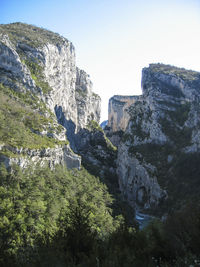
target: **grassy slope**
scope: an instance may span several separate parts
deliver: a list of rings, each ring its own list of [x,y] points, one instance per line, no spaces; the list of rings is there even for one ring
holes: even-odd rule
[[[23,23],[12,23],[10,24],[0,24],[0,33],[7,34],[12,42],[16,45],[16,44],[21,42],[26,44],[32,47],[40,47],[44,45],[49,42],[56,44],[62,42],[66,42],[70,43],[68,40],[62,37],[58,34],[47,30],[42,28],[36,27],[36,26]]]
[[[14,147],[23,148],[37,149],[49,147],[53,147],[57,144],[64,144],[68,141],[64,142],[60,141],[54,138],[49,137],[45,134],[41,136],[41,132],[46,131],[47,134],[58,133],[63,130],[63,127],[57,124],[53,114],[48,117],[44,115],[45,107],[43,103],[39,102],[36,96],[31,96],[27,91],[27,94],[21,94],[14,91],[0,84],[0,97],[1,101],[0,110],[0,140],[1,144],[9,145]]]

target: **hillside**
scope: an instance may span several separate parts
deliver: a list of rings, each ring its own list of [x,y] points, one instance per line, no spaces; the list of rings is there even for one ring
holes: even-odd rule
[[[4,120],[6,109],[8,112],[6,115],[9,121],[1,124],[2,137],[1,140],[2,145],[1,150],[4,155],[13,153],[16,161],[16,155],[25,154],[34,161],[36,157],[41,158],[41,149],[47,149],[42,153],[46,155],[46,159],[50,158],[50,164],[63,162],[69,167],[80,167],[80,158],[72,153],[69,147],[65,132],[67,131],[67,136],[70,141],[70,146],[74,147],[73,142],[74,134],[79,130],[87,125],[90,120],[95,120],[99,121],[100,115],[100,97],[92,92],[92,84],[87,74],[83,71],[78,69],[75,64],[75,55],[74,48],[71,42],[55,33],[30,25],[19,23],[4,25],[0,25],[0,40],[1,44],[0,63],[0,72],[1,94],[2,103],[1,110],[3,114],[1,119]],[[60,154],[59,160],[52,156],[55,152],[53,148],[57,150],[56,153]],[[8,159],[4,157],[1,161],[6,161],[8,165]],[[22,166],[26,163],[17,160]],[[7,131],[9,131],[9,137],[5,136]]]

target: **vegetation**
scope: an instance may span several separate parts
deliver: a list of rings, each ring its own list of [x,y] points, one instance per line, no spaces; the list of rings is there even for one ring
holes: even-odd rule
[[[146,122],[147,123],[151,121],[152,111],[149,107],[145,106],[145,103],[140,101],[136,101],[134,105],[129,108],[129,112],[130,118],[129,123],[130,131],[131,129],[130,133],[125,132],[122,136],[122,141],[125,142],[129,140],[132,143],[134,143],[135,136],[138,140],[142,141],[149,138],[150,136],[149,130],[143,125],[146,125],[142,123]],[[144,111],[145,109],[145,113]]]
[[[106,146],[110,151],[110,149],[115,152],[117,151],[117,149],[112,143],[106,136],[103,130],[99,124],[94,120],[90,120],[87,126],[87,128],[91,131],[98,131],[103,134],[103,136],[101,144],[100,144],[98,139],[98,144],[103,145],[104,147]],[[93,142],[93,145],[95,145],[95,142]]]
[[[32,107],[31,108],[38,111],[43,114],[47,112],[48,112],[51,117],[55,115],[46,107],[45,103],[40,100],[36,94],[30,91],[23,88],[22,90],[17,89],[13,89],[7,86],[4,86],[1,82],[0,84],[0,91],[2,92],[11,98],[15,101],[19,102],[23,105],[27,105]],[[15,82],[13,81],[12,81],[13,83]]]
[[[84,90],[81,88],[76,88],[76,98],[79,98],[79,96],[81,100],[82,99],[87,98],[88,95],[86,90]]]
[[[184,80],[191,81],[195,81],[195,80],[199,82],[200,77],[198,72],[190,70],[187,70],[183,68],[179,68],[171,65],[160,64],[161,63],[157,64],[150,64],[150,68],[153,72],[157,72],[166,74],[173,75],[173,74],[179,77]]]
[[[43,73],[43,69],[41,65],[33,61],[25,59],[24,62],[30,70],[32,79],[35,81],[37,87],[41,88],[41,89],[44,94],[48,94],[52,89],[49,85],[48,82],[45,81],[45,78]]]
[[[99,95],[93,92],[92,95],[94,98],[99,99],[100,99]]]
[[[198,152],[194,153],[187,153],[187,154],[183,152],[173,145],[167,144],[162,144],[149,143],[145,144],[141,144],[136,146],[130,146],[129,151],[130,155],[134,155],[139,161],[143,161],[145,163],[149,163],[156,167],[155,171],[149,175],[157,177],[158,182],[162,188],[167,190],[168,198],[165,202],[161,202],[159,207],[151,211],[155,214],[163,214],[163,212],[169,212],[175,209],[177,210],[192,200],[195,202],[197,202],[199,198],[199,192],[200,188],[199,177],[200,174],[199,167],[200,154]]]
[[[141,266],[187,266],[192,265],[197,266],[200,262],[200,207],[198,203],[186,206],[181,211],[169,215],[166,222],[154,221],[146,228],[141,230],[128,226],[121,216],[114,219],[110,207],[112,200],[105,187],[96,177],[92,176],[85,170],[68,170],[58,165],[54,171],[46,167],[31,168],[22,170],[16,166],[9,173],[2,164],[0,171],[0,195],[1,199],[0,220],[0,266],[72,266],[82,267],[87,266],[118,267]]]
[[[62,127],[55,122],[51,117],[47,117],[40,111],[33,110],[33,106],[26,104],[34,102],[35,99],[31,100],[30,96],[27,92],[27,99],[23,93],[16,93],[12,90],[1,85],[0,86],[0,97],[1,101],[0,110],[0,137],[1,143],[14,147],[18,147],[34,149],[40,148],[53,147],[60,144],[66,144],[68,141],[60,141],[54,138],[50,137],[54,133],[60,133]],[[42,135],[42,131],[43,132],[47,133]],[[39,107],[39,104],[35,105]],[[43,110],[42,103],[41,105]]]
[[[0,172],[0,196],[1,200],[0,233],[0,245],[1,257],[0,265],[8,259],[14,259],[22,264],[26,261],[27,266],[29,261],[34,261],[34,257],[39,253],[37,245],[38,239],[42,243],[47,241],[47,236],[49,243],[57,232],[66,229],[71,229],[76,226],[73,224],[74,216],[79,218],[83,223],[87,223],[92,237],[97,235],[102,239],[114,230],[114,226],[109,205],[113,202],[105,186],[99,182],[97,178],[90,175],[83,168],[81,171],[75,170],[70,171],[62,167],[58,166],[52,171],[46,167],[42,168],[38,166],[36,169],[27,169],[23,171],[17,167],[13,168],[12,172],[8,172],[2,164]]]
[[[154,78],[155,82],[155,83],[159,85],[159,88],[161,88],[161,92],[165,94],[174,98],[184,98],[184,94],[183,93],[179,88],[178,86],[174,86],[162,81],[158,79]]]
[[[184,126],[181,130],[179,127],[176,123],[172,123],[168,118],[164,118],[160,119],[161,128],[164,133],[168,137],[169,137],[171,141],[173,141],[174,146],[175,146],[178,148],[185,147],[190,144],[192,135],[192,129],[188,127]]]
[[[37,27],[36,26],[18,22],[18,23],[5,24],[5,25],[1,24],[0,27],[0,33],[7,34],[12,42],[16,45],[22,42],[32,47],[36,48],[41,47],[47,43],[51,43],[55,44],[60,43],[65,43],[63,42],[70,44],[67,40],[59,35],[59,34]]]
[[[88,124],[87,123],[87,128],[91,131],[95,130],[99,131],[103,133],[103,130],[100,126],[97,121],[93,120],[90,120]]]
[[[159,120],[163,133],[165,133],[170,139],[174,144],[177,148],[181,148],[185,147],[190,144],[192,132],[192,129],[184,125],[188,118],[189,113],[191,105],[190,103],[186,102],[187,103],[177,105],[173,110],[165,110],[165,117],[161,117]]]
[[[186,121],[188,118],[188,117],[190,110],[191,105],[189,102],[185,102],[187,103],[181,104],[178,106],[177,106],[175,110],[171,110],[165,111],[169,116],[171,119],[171,120],[175,121],[175,123],[179,124],[177,125],[183,126]]]

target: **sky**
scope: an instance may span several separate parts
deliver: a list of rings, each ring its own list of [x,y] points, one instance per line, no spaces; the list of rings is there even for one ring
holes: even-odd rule
[[[102,112],[101,121],[107,120],[108,104],[109,98],[115,95],[136,95],[141,94],[141,72],[143,67],[147,67],[151,63],[163,63],[194,70],[200,71],[200,0],[99,0],[0,0],[0,24],[16,22],[23,22],[45,28],[58,33],[64,36],[74,44],[76,51],[76,61],[79,68],[83,69],[89,74],[93,84],[93,88],[94,92],[99,94],[102,100]]]

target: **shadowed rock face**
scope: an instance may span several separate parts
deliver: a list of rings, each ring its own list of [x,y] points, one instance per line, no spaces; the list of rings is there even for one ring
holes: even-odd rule
[[[172,206],[185,201],[191,197],[188,188],[194,187],[192,194],[194,195],[196,191],[196,187],[200,188],[197,175],[198,171],[193,172],[187,165],[192,164],[197,171],[199,168],[194,157],[199,158],[200,148],[200,110],[199,106],[200,94],[200,73],[186,70],[162,64],[151,64],[148,68],[144,68],[142,74],[142,85],[143,95],[139,97],[129,108],[128,112],[130,118],[125,132],[118,147],[117,171],[119,178],[120,189],[124,195],[132,205],[139,209],[147,209],[156,207],[162,203],[173,203]]]
[[[27,94],[36,97],[38,102],[45,106],[46,111],[43,112],[46,117],[53,116],[56,124],[56,114],[58,122],[62,124],[67,130],[67,132],[73,148],[74,136],[80,129],[85,128],[90,120],[100,121],[100,97],[92,92],[92,84],[87,73],[77,68],[75,61],[75,49],[71,42],[58,34],[30,25],[19,23],[5,25],[0,25],[0,83],[5,87],[9,87],[13,92]],[[77,155],[77,157],[80,166],[80,159]],[[67,158],[66,153],[62,156]],[[73,158],[69,155],[70,160]]]

